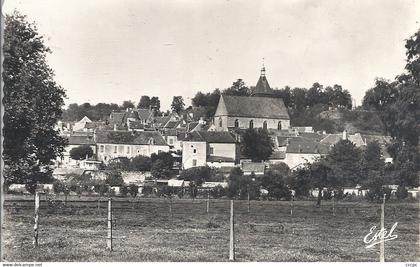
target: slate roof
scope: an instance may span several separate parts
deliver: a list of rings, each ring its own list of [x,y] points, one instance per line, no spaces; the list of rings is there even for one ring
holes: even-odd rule
[[[255,91],[254,91],[253,95],[263,95],[272,94],[272,90],[265,75],[261,75],[256,85]]]
[[[137,112],[138,116],[141,120],[145,120],[149,119],[152,115],[152,110],[148,109],[138,109]]]
[[[324,144],[333,145],[337,143],[341,140],[343,139],[342,136],[342,134],[329,134],[324,138],[320,141],[320,142]],[[355,134],[353,135],[347,134],[347,139],[352,142],[357,146],[361,146],[365,145],[364,141],[361,136],[360,134]]]
[[[129,128],[132,129],[144,129],[144,124],[140,121],[130,121],[129,124]]]
[[[265,171],[265,165],[264,163],[252,162],[244,162],[241,167],[243,172],[247,172],[262,173]]]
[[[273,160],[275,159],[280,160],[285,159],[286,155],[287,154],[283,151],[273,151],[270,157],[269,158],[269,159],[273,159]]]
[[[74,135],[67,137],[70,146],[71,145],[93,145],[95,144],[94,140],[93,135]]]
[[[189,132],[187,140],[194,141],[200,141],[210,143],[236,143],[236,139],[235,138],[231,133],[227,132],[197,131],[195,131],[190,133]]]
[[[143,145],[148,145],[152,137],[153,139],[154,145],[167,146],[166,142],[160,133],[155,131],[143,131],[139,132],[125,131],[98,131],[96,134],[96,139],[97,143],[120,144]]]
[[[315,141],[298,139],[297,140],[293,139],[291,139],[290,141],[289,139],[289,144],[286,149],[286,153],[293,153],[312,154],[328,154],[329,150],[329,146]]]
[[[238,117],[261,118],[286,119],[290,119],[286,106],[281,98],[263,97],[232,96],[226,95],[221,95],[219,102],[219,106],[221,100],[224,105],[225,109],[217,109],[215,116],[219,116],[224,115]]]

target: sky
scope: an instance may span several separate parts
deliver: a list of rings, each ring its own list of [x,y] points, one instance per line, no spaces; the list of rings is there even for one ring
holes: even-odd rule
[[[376,77],[392,79],[403,71],[405,64],[405,41],[420,28],[420,1],[406,0],[293,0],[245,0],[241,1],[225,0],[151,0],[72,0],[5,0],[3,12],[7,14],[15,9],[28,16],[28,20],[37,22],[39,32],[53,52],[47,58],[49,65],[54,69],[56,82],[66,89],[67,96],[66,104],[89,102],[93,104],[101,102],[121,104],[123,100],[131,100],[137,103],[142,95],[159,96],[163,110],[169,109],[173,95],[182,95],[187,105],[197,91],[210,92],[217,88],[223,89],[229,87],[237,78],[242,78],[248,86],[256,86],[264,57],[267,77],[271,87],[309,87],[316,82],[326,85],[340,84],[351,93],[359,106],[366,90],[373,86]]]

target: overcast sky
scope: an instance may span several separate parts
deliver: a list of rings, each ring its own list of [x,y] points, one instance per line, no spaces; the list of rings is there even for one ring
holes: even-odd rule
[[[256,1],[232,1],[210,0],[197,1],[80,0],[5,0],[4,13],[16,9],[38,24],[39,33],[46,36],[46,42],[53,52],[48,58],[50,66],[55,70],[57,82],[66,89],[68,98],[65,104],[89,102],[93,104],[100,102],[120,103],[124,100],[132,100],[137,103],[141,95],[159,96],[164,109],[169,108],[173,95],[182,95],[188,104],[197,91],[209,92],[216,88],[225,89],[235,80],[242,77],[249,86],[255,85],[258,79],[263,57],[267,71],[267,77],[271,87],[309,87],[315,82],[327,85],[339,84],[349,90],[359,105],[366,90],[372,86],[376,77],[392,79],[403,71],[405,63],[405,42],[420,26],[420,1],[402,0],[353,1],[349,0]]]

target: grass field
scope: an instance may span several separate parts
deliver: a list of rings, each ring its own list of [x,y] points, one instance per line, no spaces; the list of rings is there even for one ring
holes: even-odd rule
[[[10,196],[6,196],[5,209],[5,224],[3,229],[4,243],[4,260],[9,261],[229,261],[229,200],[211,200],[209,213],[206,212],[206,200],[176,199],[172,200],[172,216],[170,212],[170,202],[165,199],[114,199],[113,204],[114,230],[114,251],[110,252],[106,250],[107,217],[106,211],[107,199],[103,198],[99,210],[97,198],[70,198],[66,207],[51,208],[46,201],[41,201],[40,216],[39,248],[33,248],[33,200],[15,200]],[[380,226],[380,205],[369,203],[335,203],[333,216],[332,202],[323,202],[320,208],[314,207],[314,202],[295,200],[291,217],[291,202],[252,201],[249,214],[247,201],[235,201],[235,223],[236,261],[379,261],[379,245],[366,249],[363,239],[373,225]],[[389,229],[397,221],[398,225],[394,232],[399,238],[385,243],[385,261],[416,261],[420,260],[419,249],[419,203],[388,203],[385,210],[385,228]]]

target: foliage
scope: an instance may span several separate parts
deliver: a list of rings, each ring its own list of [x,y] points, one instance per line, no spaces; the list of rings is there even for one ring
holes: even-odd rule
[[[80,146],[73,148],[70,151],[70,157],[75,160],[81,160],[87,158],[85,157],[89,158],[93,156],[93,152],[92,148],[88,145],[80,145]]]
[[[127,194],[129,193],[129,188],[125,185],[121,185],[119,191],[120,195],[124,197],[128,195]]]
[[[367,145],[365,150],[363,151],[360,165],[361,171],[361,177],[364,179],[361,181],[364,186],[369,189],[375,187],[382,186],[385,184],[384,175],[384,171],[385,165],[383,160],[381,157],[381,150],[380,145],[376,142],[372,142]]]
[[[172,111],[178,113],[176,114],[180,114],[181,111],[183,111],[185,106],[184,101],[182,96],[173,96],[173,100],[171,106]]]
[[[183,170],[182,171],[179,176],[179,179],[194,182],[195,185],[200,186],[205,182],[210,180],[212,176],[213,173],[211,168],[207,166],[201,166],[199,167],[195,167]]]
[[[141,96],[141,97],[137,106],[138,109],[149,109],[151,104],[150,101],[150,97],[146,95],[145,95]]]
[[[80,105],[73,103],[69,105],[67,109],[63,110],[62,120],[67,121],[77,121],[81,119],[85,116],[89,118],[94,121],[107,121],[112,111],[120,111],[124,109],[117,104],[113,103],[99,103],[95,105],[91,105],[90,103],[84,103]]]
[[[129,108],[134,108],[135,106],[134,107],[134,102],[133,102],[129,100],[125,101],[124,100],[121,107],[124,111],[125,110]]]
[[[399,200],[406,199],[408,196],[408,191],[404,186],[400,186],[397,188],[396,195],[397,199]]]
[[[130,184],[128,187],[128,191],[129,193],[133,198],[137,196],[139,187],[138,186],[134,184]]]
[[[259,128],[260,129],[247,129],[244,133],[242,137],[241,150],[242,148],[243,155],[250,159],[254,162],[259,162],[268,159],[271,155],[273,151],[273,143],[267,131],[267,130]]]
[[[166,178],[170,176],[171,174],[171,169],[169,169],[167,164],[163,159],[159,159],[155,161],[154,161],[152,165],[151,172],[152,176],[156,178]]]
[[[285,181],[286,179],[287,178],[279,173],[272,172],[274,173],[269,172],[263,176],[261,180],[261,185],[264,189],[268,190],[268,197],[278,200],[283,199],[290,200],[291,198],[291,192],[287,186]]]
[[[129,166],[129,170],[134,171],[149,171],[151,170],[152,162],[151,158],[141,155],[135,156],[137,157],[132,158]]]
[[[34,184],[51,181],[51,173],[50,164],[56,157],[62,155],[66,142],[54,128],[62,113],[61,108],[64,104],[65,91],[53,79],[54,75],[53,70],[47,65],[46,55],[52,51],[45,46],[43,37],[38,34],[36,25],[27,22],[26,17],[16,11],[10,15],[6,15],[5,22],[3,51],[4,55],[3,69],[4,95],[3,101],[4,107],[4,126],[3,130],[4,140],[3,146],[4,172],[5,183],[23,183],[34,189]]]
[[[124,184],[124,181],[121,175],[121,172],[117,171],[111,171],[106,174],[105,184],[109,185],[110,186],[120,186]]]

